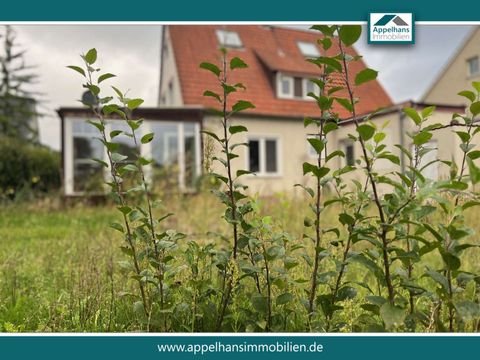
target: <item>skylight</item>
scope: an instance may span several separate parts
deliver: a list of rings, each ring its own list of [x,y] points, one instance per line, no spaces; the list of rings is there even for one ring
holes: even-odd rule
[[[304,56],[309,57],[319,57],[320,53],[317,47],[314,43],[306,42],[298,42],[297,44],[299,49]]]
[[[240,48],[242,47],[242,43],[240,38],[237,32],[224,30],[216,30],[216,32],[217,38],[221,46],[225,47],[236,48]]]

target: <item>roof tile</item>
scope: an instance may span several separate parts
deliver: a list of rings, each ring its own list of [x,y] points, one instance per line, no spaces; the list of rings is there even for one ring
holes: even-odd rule
[[[199,69],[199,63],[206,61],[219,64],[222,60],[215,32],[217,28],[238,32],[244,48],[229,50],[228,57],[241,57],[248,65],[247,69],[230,72],[228,82],[233,83],[240,82],[247,87],[247,91],[232,94],[230,105],[240,98],[251,101],[257,108],[248,111],[258,114],[299,117],[320,115],[318,108],[313,101],[298,99],[281,99],[276,96],[274,80],[277,71],[289,74],[313,77],[320,75],[318,67],[306,61],[297,44],[298,40],[316,44],[319,33],[288,28],[253,25],[169,25],[169,30],[179,75],[183,100],[185,105],[202,105],[208,107],[218,106],[215,100],[202,95],[205,90],[218,90],[218,83],[213,75]],[[372,81],[355,88],[355,96],[361,100],[357,107],[357,113],[362,114],[371,112],[379,108],[392,105],[392,101],[378,81]],[[352,77],[367,66],[361,60],[350,64]],[[343,118],[351,117],[349,113],[341,107],[333,109]],[[341,74],[336,74],[332,81],[334,85],[345,83]],[[338,54],[338,46],[334,45],[328,50],[327,55]],[[353,49],[349,49],[350,55],[357,55]],[[324,51],[319,47],[320,53]]]

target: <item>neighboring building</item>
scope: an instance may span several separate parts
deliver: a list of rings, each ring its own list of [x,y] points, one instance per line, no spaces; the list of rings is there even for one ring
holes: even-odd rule
[[[432,103],[439,103],[451,105],[466,105],[466,99],[458,95],[459,91],[470,90],[472,87],[471,83],[474,81],[480,81],[480,25],[472,28],[471,32],[460,46],[457,52],[451,58],[441,71],[424,95],[421,101]]]
[[[139,149],[144,155],[153,157],[155,163],[153,171],[149,170],[151,176],[156,169],[175,178],[180,188],[187,190],[194,187],[196,177],[201,174],[203,154],[202,147],[207,144],[199,130],[220,131],[220,120],[207,109],[218,106],[213,99],[202,96],[204,90],[218,90],[218,83],[212,74],[199,68],[200,63],[206,61],[219,64],[221,60],[220,47],[228,47],[228,57],[238,56],[248,64],[248,68],[231,72],[229,82],[245,84],[247,91],[231,94],[231,105],[238,99],[250,100],[257,108],[235,115],[231,124],[243,124],[250,132],[235,135],[235,141],[250,144],[238,150],[239,157],[232,161],[234,169],[246,169],[255,172],[257,176],[244,176],[241,181],[252,191],[266,195],[283,191],[291,191],[296,183],[305,183],[306,179],[302,173],[302,162],[315,160],[315,153],[306,140],[311,136],[312,129],[304,128],[303,121],[305,117],[319,117],[319,110],[316,103],[305,95],[316,88],[308,79],[320,76],[318,67],[306,61],[306,58],[319,56],[324,51],[316,44],[320,33],[281,27],[242,25],[187,25],[164,26],[162,47],[159,107],[139,109],[135,115],[145,119],[145,132],[155,131],[155,140]],[[108,175],[90,158],[95,157],[105,158],[105,154],[99,142],[92,137],[96,130],[84,121],[89,115],[87,109],[63,108],[58,111],[62,121],[62,141],[65,191],[66,195],[80,195],[94,187]],[[378,81],[372,81],[355,88],[355,96],[361,99],[356,109],[359,115],[366,115],[380,108],[386,109],[372,119],[379,124],[390,121],[387,131],[389,144],[401,143],[406,147],[411,146],[405,133],[412,128],[405,122],[400,106],[393,106],[390,98]],[[347,112],[341,107],[335,109],[344,120],[340,129],[329,138],[328,149],[343,149],[347,159],[338,159],[338,166],[344,161],[351,162],[361,157],[358,145],[350,142],[347,134],[356,132]],[[461,111],[462,107],[440,106],[432,122],[450,122],[451,113]],[[437,141],[438,151],[429,156],[450,157],[440,143],[451,145],[451,138],[445,139],[440,131],[432,141]],[[361,60],[351,64],[351,78],[366,66]],[[442,176],[444,169],[431,168],[430,178]],[[120,121],[111,119],[109,123],[109,130],[123,127]],[[133,146],[131,139],[118,137],[127,150]],[[332,54],[339,53],[335,44],[327,53]],[[346,82],[338,75],[334,82],[341,85]],[[408,104],[422,109],[426,104]],[[391,168],[385,163],[385,172]],[[376,165],[382,167],[383,161]]]

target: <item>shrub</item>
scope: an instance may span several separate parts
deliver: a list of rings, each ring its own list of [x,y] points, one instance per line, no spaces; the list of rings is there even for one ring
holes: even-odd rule
[[[43,146],[29,144],[18,139],[9,137],[0,137],[0,196],[6,196],[10,198],[15,198],[20,192],[33,190],[35,193],[51,191],[60,187],[60,159],[59,154]]]

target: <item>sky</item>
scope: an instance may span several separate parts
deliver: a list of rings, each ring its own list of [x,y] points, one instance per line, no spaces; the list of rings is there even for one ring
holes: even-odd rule
[[[25,59],[27,64],[36,66],[35,71],[39,78],[34,90],[41,92],[43,101],[40,111],[45,114],[40,120],[40,138],[43,143],[55,149],[60,149],[60,121],[54,110],[62,106],[76,106],[83,91],[81,76],[66,68],[67,65],[80,65],[81,61],[79,55],[94,47],[98,50],[99,67],[106,72],[114,73],[118,76],[109,82],[124,91],[129,90],[130,97],[139,97],[145,100],[144,106],[156,106],[158,95],[161,31],[161,25],[99,25],[84,24],[80,25],[15,25],[18,43],[26,50]],[[364,34],[356,45],[357,51],[364,56],[364,60],[368,66],[379,71],[379,80],[396,103],[406,100],[418,100],[428,88],[471,31],[471,26],[445,25],[416,26],[416,45],[368,45]]]

